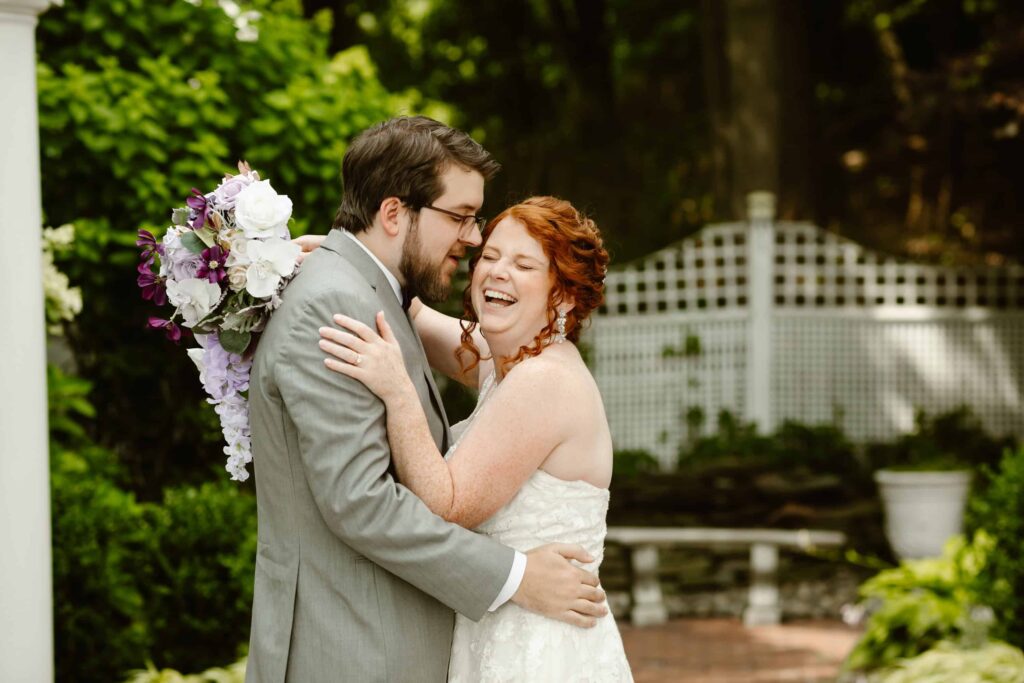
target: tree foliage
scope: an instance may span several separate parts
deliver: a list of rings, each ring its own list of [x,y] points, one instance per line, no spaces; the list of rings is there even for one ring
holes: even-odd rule
[[[737,108],[749,94],[735,90],[745,84],[715,62],[714,54],[727,49],[742,62],[766,25],[774,34],[766,62],[745,65],[768,80],[778,103],[780,120],[755,122],[752,128],[777,139],[781,208],[787,218],[813,220],[878,249],[949,262],[1000,262],[1008,256],[1024,257],[1023,210],[1019,198],[1024,82],[1016,65],[1024,51],[1024,10],[1012,0],[793,0],[660,2],[533,0],[482,3],[469,0],[306,0],[306,12],[336,7],[331,39],[335,46],[365,43],[391,86],[414,86],[457,107],[459,123],[480,135],[506,166],[488,200],[492,209],[533,192],[560,194],[589,208],[610,238],[619,262],[659,248],[711,221],[741,218],[720,175],[752,141],[733,134],[731,148],[721,149],[713,118],[716,107]],[[721,18],[758,6],[764,19],[723,25]],[[745,193],[744,178],[760,175],[740,168],[737,181]],[[759,112],[754,106],[738,116]]]

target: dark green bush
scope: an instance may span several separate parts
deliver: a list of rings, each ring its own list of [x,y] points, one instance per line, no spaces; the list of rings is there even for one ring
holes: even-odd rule
[[[735,459],[763,459],[771,452],[771,438],[758,433],[756,426],[752,423],[746,423],[729,411],[724,410],[719,413],[716,432],[708,436],[700,436],[692,440],[690,444],[684,445],[679,456],[679,464],[681,468],[720,460]],[[687,418],[692,421],[691,429],[697,425],[696,416]]]
[[[62,681],[104,682],[117,679],[130,669],[143,665],[152,636],[145,599],[150,564],[156,550],[155,541],[144,506],[104,476],[117,466],[113,454],[99,447],[87,445],[73,451],[57,446],[51,452],[52,522],[56,679]]]
[[[833,474],[841,476],[845,483],[864,491],[870,487],[870,475],[857,456],[855,448],[838,427],[829,424],[807,425],[787,420],[771,435],[760,435],[753,423],[745,423],[728,411],[722,411],[718,417],[718,430],[712,435],[699,437],[681,449],[679,460],[680,467],[686,469],[721,462],[736,462],[769,469],[778,469],[792,472],[800,470],[817,474]]]
[[[633,477],[640,474],[654,473],[658,471],[659,463],[655,456],[645,450],[639,449],[623,449],[614,451],[613,458],[613,471],[615,477]]]
[[[966,407],[961,407],[932,417],[920,410],[915,417],[915,428],[913,432],[902,436],[893,442],[871,444],[867,449],[867,459],[872,469],[889,468],[902,469],[935,470],[986,467],[995,467],[1003,450],[1014,445],[1013,437],[993,437],[987,433],[976,416]]]
[[[989,553],[987,570],[979,577],[979,591],[985,602],[994,608],[996,615],[995,635],[1018,647],[1024,647],[1024,446],[1014,451],[1006,450],[998,469],[984,468],[978,492],[968,502],[967,527],[971,532],[982,530],[994,539],[995,546]]]
[[[147,513],[155,533],[154,554],[146,559],[152,579],[146,590],[146,610],[153,637],[150,659],[160,667],[169,666],[182,671],[198,671],[235,660],[243,654],[248,643],[256,550],[256,517],[255,498],[232,482],[223,481],[195,487],[166,489],[162,505],[148,505]]]
[[[84,423],[94,412],[88,398],[90,383],[49,369],[49,399],[51,426],[51,466],[56,678],[62,681],[104,682],[123,678],[129,670],[143,668],[148,661],[192,672],[239,658],[248,640],[256,545],[256,502],[251,494],[228,481],[165,489],[162,504],[140,502],[120,484],[127,478],[115,454],[89,441]]]

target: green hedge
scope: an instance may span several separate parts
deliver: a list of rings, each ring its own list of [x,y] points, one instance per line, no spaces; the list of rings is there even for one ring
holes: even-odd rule
[[[90,445],[76,450],[57,448],[52,454],[53,546],[57,679],[64,681],[107,681],[123,678],[129,670],[145,666],[147,661],[194,672],[239,658],[248,641],[256,539],[255,498],[228,481],[168,489],[162,503],[141,503],[102,473],[116,463],[109,451]]]
[[[239,658],[247,645],[253,584],[256,537],[255,499],[249,492],[228,481],[166,488],[161,502],[141,502],[123,486],[127,476],[114,453],[91,442],[82,423],[94,412],[88,400],[89,382],[64,375],[52,366],[48,375],[51,434],[51,484],[57,680],[91,682],[118,680],[149,662],[193,672]]]

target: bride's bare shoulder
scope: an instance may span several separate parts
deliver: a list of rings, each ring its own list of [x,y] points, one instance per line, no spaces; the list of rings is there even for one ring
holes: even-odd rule
[[[592,385],[592,378],[589,371],[576,354],[551,349],[536,356],[528,357],[520,362],[508,372],[502,383],[508,382],[510,390],[514,389],[517,393],[528,392],[534,399],[545,401],[549,399],[563,400],[585,390]]]

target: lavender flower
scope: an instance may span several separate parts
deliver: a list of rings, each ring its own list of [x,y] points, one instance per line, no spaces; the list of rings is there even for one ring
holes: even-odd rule
[[[226,351],[220,344],[216,334],[196,336],[203,349],[201,365],[194,356],[193,359],[200,371],[200,379],[207,393],[213,401],[220,401],[247,390],[252,359],[244,359],[240,356]]]
[[[253,178],[247,173],[238,175],[232,176],[228,175],[216,189],[213,194],[214,201],[219,209],[223,211],[234,209],[239,193],[253,182]]]
[[[203,264],[202,255],[191,252],[182,242],[181,236],[190,230],[186,228],[171,227],[164,236],[162,245],[163,249],[163,255],[161,259],[160,275],[172,280],[181,282],[198,277],[197,273]]]
[[[233,480],[240,481],[246,481],[249,476],[245,466],[252,461],[251,448],[251,436],[249,424],[250,417],[248,403],[242,396],[235,395],[215,403],[215,410],[220,418],[226,445],[223,450],[228,457],[225,469],[230,473]]]

